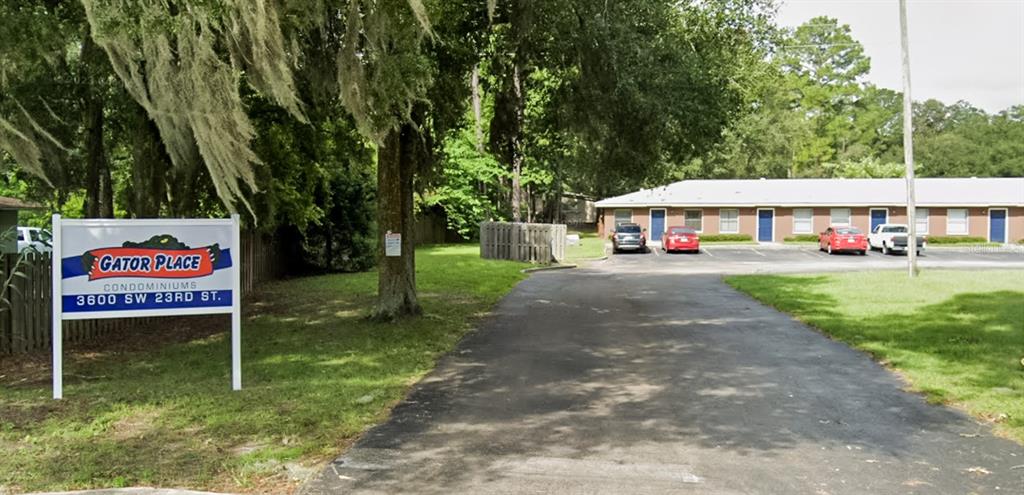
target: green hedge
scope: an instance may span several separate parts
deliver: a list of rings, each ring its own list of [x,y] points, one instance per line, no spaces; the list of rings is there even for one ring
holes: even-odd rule
[[[816,242],[820,239],[817,234],[802,234],[784,238],[784,242]]]
[[[983,237],[961,236],[927,236],[927,243],[936,245],[957,244],[983,244],[989,241]]]
[[[702,242],[748,242],[753,241],[752,236],[747,234],[701,234],[699,237]]]

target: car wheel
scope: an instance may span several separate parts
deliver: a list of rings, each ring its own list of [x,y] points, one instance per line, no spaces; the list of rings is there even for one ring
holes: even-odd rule
[[[890,252],[888,247],[887,244],[883,243],[882,246],[882,251],[881,251],[883,255],[888,255]]]
[[[867,252],[867,250],[862,250],[858,253],[862,256],[866,256]]]
[[[831,243],[830,242],[827,246],[827,252],[830,256],[831,255],[833,254],[833,251]]]

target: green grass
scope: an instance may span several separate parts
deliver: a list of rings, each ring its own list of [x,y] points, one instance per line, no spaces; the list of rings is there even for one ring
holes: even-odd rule
[[[700,243],[739,243],[743,244],[748,243],[756,243],[750,235],[746,234],[700,234]]]
[[[969,244],[989,244],[987,239],[985,237],[973,236],[927,236],[927,240],[930,245],[946,245]]]
[[[854,347],[868,352],[907,377],[913,388],[924,393],[933,402],[958,404],[977,417],[992,421],[997,431],[1024,443],[1024,325],[1024,270],[977,271],[923,271],[918,279],[910,280],[904,272],[863,272],[810,276],[755,275],[726,277],[727,283],[780,310],[794,315],[801,320]]]
[[[783,242],[789,244],[791,243],[796,244],[815,244],[819,242],[819,238],[818,234],[800,234],[793,236],[784,238]]]
[[[68,355],[64,401],[51,401],[47,368],[17,381],[0,369],[0,491],[60,490],[133,485],[168,486],[266,493],[289,491],[295,484],[283,475],[282,464],[291,463],[309,467],[334,456],[368,427],[383,420],[412,384],[433,368],[438,357],[452,348],[477,319],[525,276],[519,272],[525,264],[480,259],[477,245],[428,247],[417,251],[417,283],[426,316],[393,324],[368,322],[364,317],[375,297],[376,273],[321,276],[269,284],[256,303],[248,304],[243,331],[243,391],[230,392],[230,349],[225,333],[185,343],[172,344],[147,352],[128,352],[98,356]]]
[[[934,249],[953,248],[964,248],[987,247],[1001,247],[1005,245],[1000,243],[982,242],[966,242],[956,243],[936,244],[932,244],[929,239],[928,249],[936,248]]]
[[[605,240],[594,235],[592,236],[581,236],[579,245],[574,246],[570,245],[565,246],[566,263],[573,263],[586,260],[597,259],[605,256]]]

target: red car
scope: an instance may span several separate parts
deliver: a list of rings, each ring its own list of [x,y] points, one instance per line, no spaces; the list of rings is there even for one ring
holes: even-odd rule
[[[844,251],[852,251],[857,252],[861,255],[866,255],[868,248],[868,241],[866,236],[858,229],[854,227],[842,226],[831,226],[823,232],[819,234],[819,249],[825,251],[831,254]]]
[[[670,227],[663,237],[663,249],[667,252],[680,251],[699,252],[699,236],[695,229],[688,227]]]

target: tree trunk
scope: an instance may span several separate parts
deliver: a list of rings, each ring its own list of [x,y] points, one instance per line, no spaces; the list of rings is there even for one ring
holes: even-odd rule
[[[563,218],[563,207],[562,205],[564,193],[561,168],[561,164],[556,161],[555,168],[556,191],[555,196],[555,201],[553,219],[552,223],[561,224],[559,223],[564,223]]]
[[[378,151],[378,225],[379,235],[378,291],[377,306],[373,315],[374,319],[388,321],[421,313],[416,293],[415,276],[415,259],[413,233],[413,179],[417,166],[416,140],[420,138],[411,124],[405,124],[398,130],[391,131]],[[385,256],[385,233],[401,233],[401,256],[393,257]]]
[[[471,78],[472,110],[473,108],[476,143],[476,149],[481,155],[484,151],[482,120],[482,102],[481,91],[479,81],[479,63],[473,66]]]
[[[85,114],[86,164],[86,184],[85,215],[91,218],[113,218],[113,201],[112,180],[104,143],[105,105],[103,77],[93,74],[103,64],[105,55],[90,36],[86,36],[81,47],[82,70],[80,74],[83,87],[82,95]]]
[[[160,216],[162,203],[166,195],[166,182],[165,173],[172,166],[164,148],[156,125],[140,105],[135,104],[134,120],[131,131],[132,159],[132,171],[130,183],[129,199],[130,214],[136,218],[155,218]]]
[[[521,80],[521,69],[518,59],[513,64],[513,75],[514,113],[515,122],[511,137],[512,179],[512,216],[513,222],[521,222],[521,204],[523,196],[521,182],[521,175],[524,159],[522,143],[522,135],[524,120],[524,101]]]

